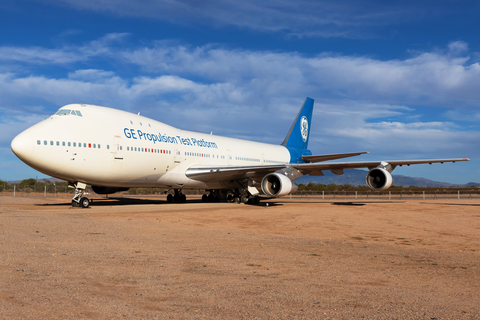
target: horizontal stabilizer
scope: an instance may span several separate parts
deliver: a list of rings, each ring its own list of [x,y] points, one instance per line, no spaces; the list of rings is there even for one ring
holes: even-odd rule
[[[353,153],[346,153],[336,154],[316,155],[306,155],[302,156],[302,159],[307,163],[319,162],[338,159],[356,156],[363,154],[367,154],[369,152],[357,152]]]

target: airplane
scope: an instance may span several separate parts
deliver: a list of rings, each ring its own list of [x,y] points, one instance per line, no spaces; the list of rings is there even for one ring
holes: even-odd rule
[[[71,202],[74,207],[89,208],[91,200],[87,196],[86,188],[89,184],[94,192],[100,194],[110,194],[134,187],[158,187],[174,190],[167,195],[167,202],[185,202],[186,196],[182,193],[182,189],[206,189],[202,201],[230,200],[239,203],[259,204],[260,188],[267,197],[278,197],[293,193],[298,189],[294,180],[306,174],[317,176],[328,170],[338,175],[343,174],[344,169],[369,168],[365,180],[367,186],[376,191],[385,190],[393,185],[391,172],[398,166],[418,164],[468,161],[469,158],[420,160],[337,162],[330,161],[361,155],[369,152],[312,155],[308,147],[314,100],[307,97],[281,145],[263,143],[182,130],[143,116],[111,108],[84,104],[70,104],[62,107],[53,115],[18,134],[11,142],[11,148],[15,155],[32,168],[47,175],[68,181],[70,187],[76,190]]]

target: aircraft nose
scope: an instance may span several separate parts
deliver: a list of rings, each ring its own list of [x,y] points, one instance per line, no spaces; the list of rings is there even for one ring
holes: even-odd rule
[[[12,140],[11,144],[11,148],[15,155],[22,160],[24,160],[31,156],[33,152],[34,145],[33,143],[33,139],[31,135],[27,130],[19,134]]]

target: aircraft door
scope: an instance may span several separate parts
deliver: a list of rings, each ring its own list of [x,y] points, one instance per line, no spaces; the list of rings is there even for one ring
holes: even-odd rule
[[[174,162],[174,166],[176,166],[182,162],[182,155],[180,150],[176,149],[174,151],[174,156],[173,158]]]
[[[115,161],[116,160],[123,160],[123,147],[122,140],[120,136],[115,136],[114,141],[112,153],[113,153]]]

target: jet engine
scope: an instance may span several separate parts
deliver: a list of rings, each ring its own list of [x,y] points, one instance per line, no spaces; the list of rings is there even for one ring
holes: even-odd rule
[[[93,186],[91,187],[94,192],[98,194],[111,194],[122,191],[126,191],[130,189],[128,188],[109,187],[105,187]]]
[[[261,187],[265,195],[274,197],[283,196],[297,191],[298,187],[294,182],[284,175],[277,173],[270,173],[263,178],[261,183]]]
[[[382,191],[387,189],[393,185],[393,180],[392,176],[389,171],[383,168],[374,168],[367,173],[365,180],[368,187],[376,191]]]

